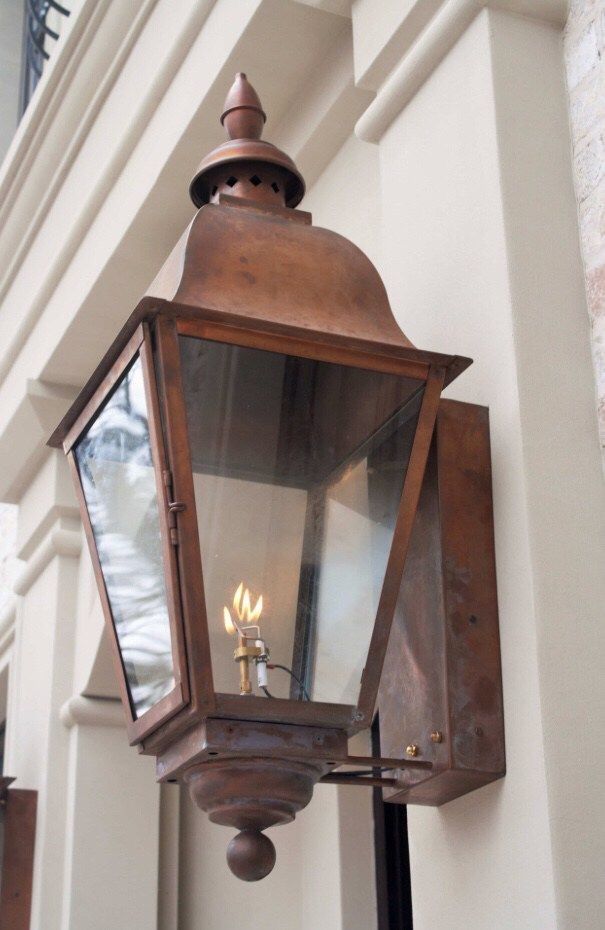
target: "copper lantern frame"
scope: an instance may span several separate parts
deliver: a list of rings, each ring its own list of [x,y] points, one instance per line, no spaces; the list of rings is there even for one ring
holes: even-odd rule
[[[33,883],[34,853],[36,841],[37,791],[12,787],[15,778],[0,775],[0,818],[3,822],[1,827],[3,835],[2,847],[0,851],[0,927],[4,930],[27,930],[30,926]]]
[[[264,115],[257,97],[243,74],[237,76],[222,117],[231,139],[203,161],[190,192],[200,211],[51,439],[68,456],[109,633],[130,743],[156,756],[159,779],[186,781],[196,800],[217,822],[233,824],[243,831],[228,855],[234,873],[249,880],[264,877],[275,859],[260,830],[273,823],[288,821],[308,801],[314,782],[349,778],[334,771],[344,764],[366,762],[359,781],[394,789],[398,777],[383,778],[382,769],[429,771],[433,762],[399,754],[397,758],[360,760],[347,754],[347,739],[372,723],[443,388],[471,363],[467,358],[417,350],[397,327],[379,275],[363,254],[344,238],[311,226],[310,215],[295,209],[304,191],[304,181],[288,156],[260,139]],[[350,705],[216,693],[214,687],[192,469],[178,339],[180,335],[412,378],[423,384],[423,394],[357,704]],[[136,358],[141,359],[160,517],[162,551],[175,674],[173,690],[138,718],[132,709],[124,666],[93,532],[73,448]],[[239,792],[247,798],[236,806],[226,798]]]

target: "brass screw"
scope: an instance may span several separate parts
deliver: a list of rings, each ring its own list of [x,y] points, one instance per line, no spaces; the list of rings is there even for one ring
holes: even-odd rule
[[[414,757],[418,755],[419,753],[419,747],[415,744],[411,744],[406,747],[406,753],[410,756]]]
[[[432,732],[431,731],[430,738],[433,743],[441,743],[443,739],[443,735],[441,731],[436,730]]]

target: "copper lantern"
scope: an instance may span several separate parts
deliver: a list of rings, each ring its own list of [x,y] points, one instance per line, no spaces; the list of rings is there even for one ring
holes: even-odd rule
[[[265,114],[245,75],[238,74],[221,117],[230,139],[204,159],[189,189],[199,212],[51,440],[69,457],[111,640],[131,744],[157,757],[158,778],[186,782],[195,801],[216,821],[240,829],[227,852],[232,871],[248,881],[263,877],[273,866],[275,851],[261,830],[290,820],[309,801],[316,781],[339,779],[336,769],[355,760],[347,755],[347,737],[371,725],[443,388],[471,363],[466,358],[417,350],[398,328],[377,270],[349,240],[311,225],[310,215],[296,209],[305,192],[302,177],[288,156],[260,138]],[[370,782],[395,786],[398,771],[428,771],[434,762],[401,750],[396,759],[368,760]]]

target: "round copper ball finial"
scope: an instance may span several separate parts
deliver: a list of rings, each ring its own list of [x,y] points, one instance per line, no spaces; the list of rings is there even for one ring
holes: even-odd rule
[[[251,882],[263,879],[272,871],[276,860],[276,852],[272,841],[265,835],[257,830],[243,830],[234,837],[230,842],[227,849],[227,862],[233,874],[239,879]]]
[[[249,82],[245,73],[238,72],[224,104],[225,109],[221,116],[221,123],[225,128],[230,140],[239,139],[260,139],[266,118],[257,93]]]

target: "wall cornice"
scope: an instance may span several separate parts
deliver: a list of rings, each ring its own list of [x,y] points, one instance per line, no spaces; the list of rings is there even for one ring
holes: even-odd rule
[[[93,698],[80,695],[75,695],[68,699],[61,707],[59,716],[61,721],[66,728],[70,729],[78,725],[102,727],[110,727],[125,728],[124,712],[119,699],[101,698]]]
[[[0,222],[4,225],[18,198],[24,195],[23,185],[27,183],[32,167],[46,136],[51,129],[58,111],[64,102],[68,86],[97,32],[99,24],[109,6],[110,0],[83,0],[76,14],[71,16],[64,24],[60,43],[47,66],[17,130],[0,169]]]
[[[4,227],[7,235],[0,234],[0,255],[5,272],[0,279],[0,302],[6,294],[84,143],[158,0],[137,0],[117,18],[114,13],[115,4],[84,2],[75,21],[84,23],[76,41],[69,42],[71,32],[66,33],[64,45],[60,42],[49,70],[48,81],[32,102],[32,111],[19,131],[5,161],[6,185],[0,177],[0,202],[4,203],[5,214],[0,208],[0,228]],[[205,0],[193,8],[181,40],[164,60],[124,135],[96,185],[89,191],[84,208],[46,275],[42,275],[36,298],[6,338],[0,362],[0,382],[4,378],[70,261],[122,168],[136,145],[151,113],[181,65],[183,54],[198,32],[216,0]],[[62,95],[78,81],[75,74],[79,67],[91,69],[104,76],[98,83],[91,80],[82,83],[74,99],[62,100]],[[104,12],[108,21],[106,30],[98,28]],[[41,171],[46,177],[46,183],[41,184]]]
[[[18,602],[15,596],[9,598],[0,611],[0,662],[14,641]]]
[[[110,30],[100,28],[110,5],[110,0],[84,0],[76,14],[68,19],[65,30],[22,120],[0,171],[0,253],[7,256],[0,279],[0,302],[6,292],[83,143],[127,56],[157,0],[133,0],[129,19],[132,23],[125,36],[116,26]],[[98,58],[95,43],[105,42],[104,59],[107,63],[102,79],[98,83],[87,82],[74,93],[78,70],[86,65],[87,58]],[[44,172],[47,183],[41,189],[40,178]]]
[[[354,0],[294,0],[302,5],[306,5],[323,11],[349,18],[351,17],[351,8]]]
[[[405,107],[486,4],[486,0],[449,0],[432,20],[381,87],[376,97],[356,124],[355,131],[359,139],[377,144],[397,114]]]
[[[24,596],[29,590],[55,556],[79,557],[82,547],[82,535],[77,521],[72,518],[60,517],[47,535],[34,552],[31,557],[17,577],[13,585],[13,589],[16,595]]]
[[[7,406],[0,413],[0,460],[2,464],[0,471],[0,499],[5,502],[18,502],[21,494],[49,453],[46,442],[52,430],[76,395],[78,390],[68,385],[56,385],[28,378],[21,386],[21,390],[11,392],[12,409]]]
[[[475,0],[448,0],[437,8],[429,21],[418,18],[418,31],[412,36],[401,28],[385,42],[382,51],[384,61],[378,55],[368,68],[361,82],[377,88],[378,94],[358,121],[355,128],[356,136],[365,141],[377,144],[393,120],[407,105],[480,12],[487,7],[499,8],[515,14],[541,20],[562,28],[566,21],[568,10],[568,0]],[[398,43],[402,46],[402,54],[396,67],[386,77],[385,70],[392,61],[394,49]]]
[[[366,109],[375,96],[373,92],[357,86],[354,81],[352,35],[348,31],[342,35],[325,66],[308,81],[272,135],[272,140],[292,157],[301,171],[309,189],[350,135],[357,119]]]

